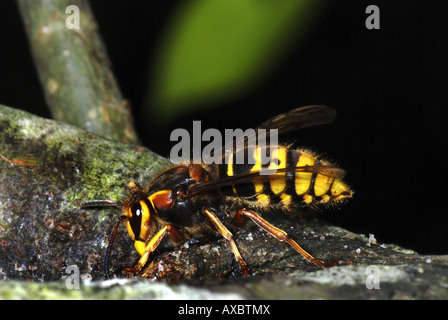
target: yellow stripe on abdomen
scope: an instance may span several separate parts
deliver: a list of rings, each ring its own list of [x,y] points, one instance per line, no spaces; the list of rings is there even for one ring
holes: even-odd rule
[[[283,147],[279,147],[276,149],[272,150],[271,154],[271,163],[268,169],[273,170],[283,169],[286,168],[287,149]],[[285,190],[286,186],[285,173],[279,173],[274,175],[270,181],[270,187],[272,192],[277,195],[281,193]],[[278,162],[278,164],[272,161],[276,159]]]
[[[332,184],[334,179],[330,177],[322,175],[323,174],[317,174],[314,185],[314,195],[319,197],[322,196],[327,193]]]
[[[229,155],[227,166],[227,176],[229,176],[229,177],[234,175],[233,166],[233,153]]]
[[[308,192],[310,186],[313,173],[305,172],[296,172],[295,175],[295,191],[297,195],[302,195]],[[315,164],[316,159],[313,157],[303,153],[301,153],[297,162],[296,167],[311,166]]]
[[[254,147],[253,155],[253,159],[255,159],[255,163],[251,169],[250,172],[256,172],[260,171],[262,167],[261,156],[261,148],[259,147],[255,148]],[[255,192],[258,193],[262,192],[264,190],[264,186],[263,182],[254,182]]]
[[[261,193],[263,194],[259,194],[256,198],[258,203],[263,206],[268,206],[270,203],[270,199],[268,195]]]
[[[292,200],[291,196],[285,193],[283,193],[280,197],[280,201],[284,206],[288,206],[292,204]]]

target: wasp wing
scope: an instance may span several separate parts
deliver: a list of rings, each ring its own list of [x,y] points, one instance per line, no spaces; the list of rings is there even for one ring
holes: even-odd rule
[[[266,121],[256,128],[256,130],[263,129],[277,129],[279,134],[285,133],[309,127],[331,123],[336,118],[336,112],[334,109],[320,105],[309,105],[311,106],[300,107],[272,118]]]
[[[253,130],[246,130],[243,134],[243,136],[236,136],[234,140],[227,142],[222,149],[222,157],[229,157],[231,153],[243,151],[246,147],[255,147],[255,145],[250,145],[257,141],[257,135],[259,135],[259,130],[264,128],[265,132],[263,135],[265,139],[271,135],[271,129],[277,129],[277,135],[305,128],[315,126],[331,123],[336,118],[336,112],[334,109],[320,105],[309,105],[311,106],[300,107],[274,117],[264,122]],[[270,145],[274,145],[271,141]]]
[[[300,166],[296,167],[280,168],[276,170],[271,170],[271,174],[264,174],[269,173],[269,169],[261,175],[261,171],[255,171],[232,176],[197,184],[191,186],[189,187],[187,197],[192,197],[202,193],[205,193],[211,190],[215,190],[223,187],[247,183],[260,182],[268,181],[279,178],[284,179],[293,179],[293,177],[286,174],[290,172],[303,172],[320,174],[334,179],[338,178],[343,179],[346,171],[340,168],[328,165],[315,165],[313,166]]]
[[[255,129],[255,132],[250,133],[247,137],[244,138],[244,142],[251,141],[251,138],[255,138],[260,129],[265,129],[267,138],[270,134],[270,129],[276,129],[278,134],[282,134],[298,130],[309,127],[327,124],[333,122],[336,116],[336,111],[333,109],[326,106],[318,105],[309,105],[311,106],[300,107],[274,117],[264,122]]]

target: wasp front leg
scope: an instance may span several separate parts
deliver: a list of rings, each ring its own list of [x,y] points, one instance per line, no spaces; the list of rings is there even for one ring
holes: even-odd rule
[[[232,234],[224,225],[215,214],[210,211],[209,209],[205,209],[204,212],[219,232],[225,239],[229,241],[232,250],[234,254],[235,258],[239,264],[243,275],[246,276],[251,274],[251,271],[246,263],[243,259],[237,247]]]
[[[151,253],[156,250],[156,249],[163,239],[167,233],[172,237],[178,237],[179,233],[172,225],[167,225],[160,230],[156,234],[146,245],[143,253],[137,264],[133,267],[124,269],[124,272],[130,274],[135,275],[143,268],[147,261]]]

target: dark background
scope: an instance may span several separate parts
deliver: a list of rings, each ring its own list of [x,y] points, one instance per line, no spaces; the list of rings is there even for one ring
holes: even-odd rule
[[[380,243],[395,243],[425,254],[448,254],[448,224],[446,201],[448,194],[448,157],[446,152],[448,128],[446,113],[448,98],[448,52],[447,21],[448,3],[444,1],[383,1],[370,2],[351,0],[331,1],[328,10],[305,39],[270,76],[252,91],[220,104],[210,111],[199,111],[163,128],[150,128],[141,108],[145,94],[149,62],[169,18],[175,9],[177,2],[159,1],[93,1],[91,3],[123,94],[134,106],[137,126],[144,145],[167,157],[173,144],[169,140],[170,131],[180,127],[191,129],[193,120],[202,120],[202,128],[212,127],[217,129],[254,127],[270,117],[297,107],[312,104],[323,104],[335,108],[338,113],[337,121],[329,126],[307,129],[293,135],[298,144],[324,154],[347,170],[346,182],[355,190],[355,197],[340,209],[322,213],[322,218],[355,232],[374,235]],[[18,11],[14,1],[2,1],[0,25],[0,103],[29,111],[40,116],[50,117],[39,85]],[[381,30],[366,30],[366,6],[376,4],[381,12]]]

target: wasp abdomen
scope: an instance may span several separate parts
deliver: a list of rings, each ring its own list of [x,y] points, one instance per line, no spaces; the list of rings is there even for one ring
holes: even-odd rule
[[[287,146],[280,146],[269,153],[270,161],[267,165],[262,165],[261,158],[262,150],[258,147],[252,149],[252,153],[246,149],[246,157],[248,163],[238,164],[235,160],[235,155],[230,155],[228,163],[219,165],[220,179],[253,172],[260,172],[261,168],[275,169],[276,173],[266,176],[255,177],[249,182],[224,187],[220,190],[224,195],[237,197],[256,202],[260,205],[269,205],[278,204],[289,206],[294,203],[303,203],[307,204],[316,203],[333,203],[340,199],[350,196],[351,192],[348,186],[339,178],[330,174],[326,174],[323,169],[321,174],[318,168],[332,166],[327,162],[319,159],[309,151],[302,149],[294,149]]]

